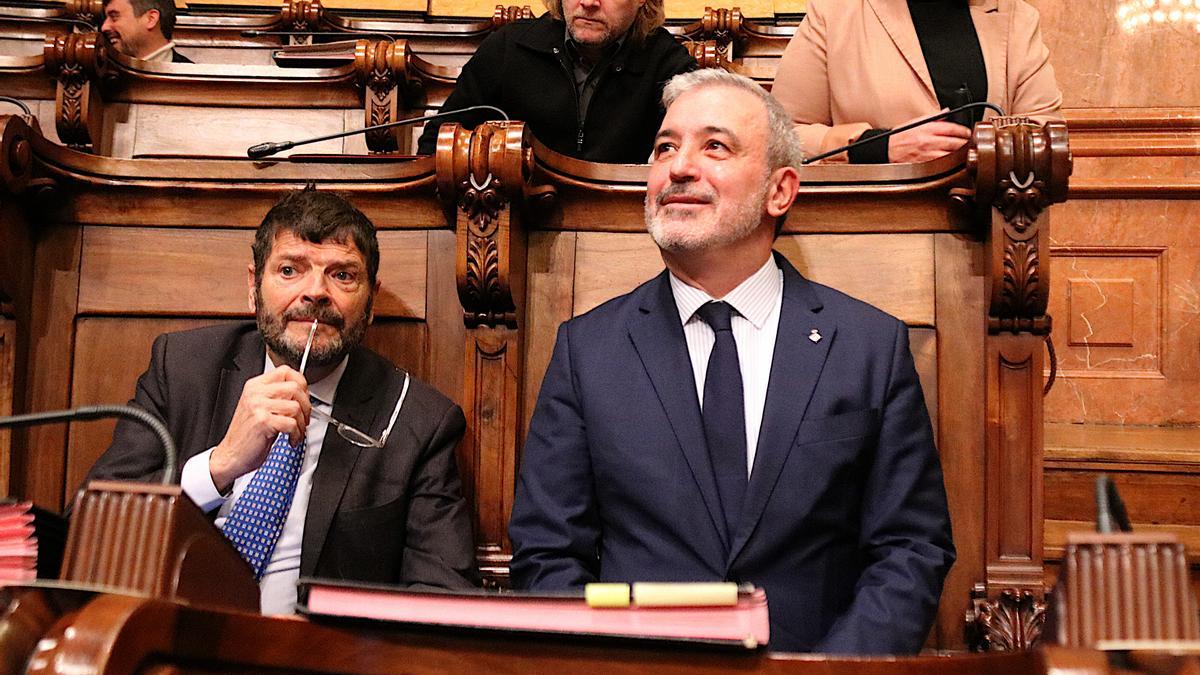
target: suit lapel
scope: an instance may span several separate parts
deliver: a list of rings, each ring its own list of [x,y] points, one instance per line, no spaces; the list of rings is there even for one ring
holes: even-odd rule
[[[215,447],[224,437],[231,423],[243,390],[248,380],[264,373],[265,347],[258,331],[247,331],[238,341],[221,370],[213,412],[209,427],[207,448]]]
[[[923,84],[929,98],[936,103],[937,99],[931,76],[922,51],[906,2],[902,0],[866,0],[898,50]]]
[[[327,429],[314,475],[305,522],[301,553],[300,576],[311,576],[314,572],[330,527],[362,448],[345,440],[331,424]],[[380,406],[394,404],[400,394],[397,379],[367,366],[359,348],[353,351],[338,387],[333,413],[336,419],[374,436],[382,433],[382,428],[376,429]],[[387,449],[370,449],[369,452],[385,452]]]
[[[778,328],[762,422],[752,472],[727,563],[732,564],[756,527],[794,444],[797,433],[811,399],[836,333],[836,324],[831,318],[820,315],[822,305],[809,283],[780,255],[776,253],[776,259],[784,273],[784,288]],[[815,342],[809,338],[815,328],[822,339]]]
[[[629,334],[662,405],[706,507],[723,545],[727,548],[729,543],[706,443],[691,363],[682,326],[666,272],[642,289],[640,312],[630,321]]]

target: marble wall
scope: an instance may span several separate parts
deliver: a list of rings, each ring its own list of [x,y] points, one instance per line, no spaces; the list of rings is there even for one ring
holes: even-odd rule
[[[1192,24],[1152,23],[1129,33],[1117,21],[1118,0],[1091,3],[1033,0],[1041,13],[1043,31],[1063,94],[1075,158],[1071,200],[1052,212],[1051,313],[1054,318],[1053,338],[1059,362],[1058,382],[1046,401],[1046,421],[1136,425],[1200,425],[1200,193],[1200,31]]]

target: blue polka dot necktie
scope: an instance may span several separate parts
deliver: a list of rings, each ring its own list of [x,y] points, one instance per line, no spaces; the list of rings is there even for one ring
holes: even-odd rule
[[[305,442],[301,441],[295,448],[290,445],[288,435],[281,433],[276,438],[263,463],[233,506],[224,524],[224,533],[255,572],[255,579],[261,579],[274,550],[290,508],[304,454]]]
[[[702,418],[707,446],[714,473],[729,538],[734,537],[748,481],[747,472],[747,448],[743,388],[736,343],[733,335],[731,321],[733,309],[727,302],[713,301],[701,306],[696,312],[714,331],[715,341],[709,360],[705,377]]]

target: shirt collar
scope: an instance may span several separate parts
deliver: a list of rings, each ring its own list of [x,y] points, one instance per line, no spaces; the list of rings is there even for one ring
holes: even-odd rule
[[[317,382],[309,384],[310,397],[316,398],[320,402],[332,406],[336,396],[337,389],[348,364],[349,357],[347,355],[329,375]],[[276,367],[271,360],[268,353],[264,357],[264,373],[268,372]]]
[[[714,298],[704,291],[689,285],[672,273],[668,273],[670,284],[682,324],[687,324],[695,315],[696,310],[705,303],[716,300],[722,300],[728,303],[757,329],[762,328],[782,294],[783,281],[782,272],[772,255],[758,270],[722,298]]]
[[[142,60],[149,61],[154,61],[171,62],[173,57],[173,51],[176,44],[172,41],[168,41],[165,45],[143,57]]]

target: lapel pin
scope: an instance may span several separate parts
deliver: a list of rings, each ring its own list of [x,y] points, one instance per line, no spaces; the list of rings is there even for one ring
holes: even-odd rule
[[[822,337],[817,329],[812,329],[808,338],[811,341],[815,344],[819,342],[822,338]]]

